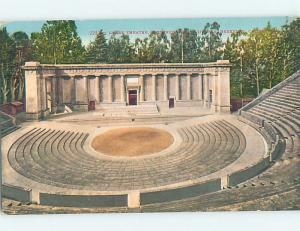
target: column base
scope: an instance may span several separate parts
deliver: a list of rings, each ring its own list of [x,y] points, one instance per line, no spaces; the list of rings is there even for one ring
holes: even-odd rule
[[[74,104],[76,105],[72,105],[73,111],[83,112],[87,112],[88,110],[88,104]]]
[[[221,113],[230,113],[230,106],[224,106],[214,105],[210,108],[216,112]]]
[[[41,112],[33,113],[26,112],[26,116],[25,116],[27,121],[34,121],[38,120],[42,117]]]
[[[52,105],[50,114],[56,114],[57,112],[57,106],[53,106]]]
[[[46,119],[50,113],[49,109],[45,109],[45,110],[41,112],[41,119]]]
[[[218,110],[220,111],[218,112],[230,113],[231,112],[230,107],[231,106],[219,106]]]

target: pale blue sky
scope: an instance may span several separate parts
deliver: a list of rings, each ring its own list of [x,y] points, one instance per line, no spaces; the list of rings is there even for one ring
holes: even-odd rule
[[[212,22],[217,21],[221,26],[221,30],[236,30],[240,29],[245,30],[250,30],[254,28],[262,28],[266,26],[269,21],[273,27],[279,27],[285,24],[286,20],[290,21],[294,18],[290,17],[289,18],[281,16],[282,17],[259,17],[237,18],[190,18],[156,19],[112,19],[90,20],[76,20],[77,30],[85,45],[94,38],[93,32],[101,30],[101,29],[108,34],[114,31],[129,32],[129,31],[140,32],[142,31],[147,33],[153,30],[159,30],[172,31],[181,28],[188,28],[190,29],[201,30],[207,22]],[[24,31],[29,34],[33,32],[40,31],[41,27],[45,21],[19,21],[15,22],[11,22],[5,23],[9,33],[12,33],[16,31]],[[136,34],[130,36],[133,38],[145,36],[146,35]],[[223,37],[227,37],[230,33],[223,31]]]

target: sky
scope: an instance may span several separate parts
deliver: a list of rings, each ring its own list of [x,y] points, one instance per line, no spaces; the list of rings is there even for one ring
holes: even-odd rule
[[[180,28],[187,28],[201,31],[206,23],[211,23],[215,21],[220,24],[220,28],[224,38],[230,35],[230,30],[250,30],[254,28],[262,28],[266,26],[269,21],[273,27],[280,27],[285,24],[288,19],[289,23],[294,18],[290,17],[248,17],[246,18],[179,18],[157,19],[125,19],[79,20],[75,20],[78,33],[82,40],[84,45],[87,45],[90,41],[94,40],[96,32],[102,30],[108,35],[115,31],[119,31],[122,33],[129,34],[131,39],[135,39],[137,37],[143,37],[153,30],[158,31],[162,30],[170,32]],[[18,21],[14,22],[0,22],[0,26],[6,26],[9,33],[12,33],[16,31],[23,31],[30,35],[33,32],[39,32],[45,21]]]

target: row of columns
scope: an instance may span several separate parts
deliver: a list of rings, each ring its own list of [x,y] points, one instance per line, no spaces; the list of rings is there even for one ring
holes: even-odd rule
[[[28,119],[34,119],[41,118],[41,116],[46,115],[49,108],[50,101],[59,106],[63,106],[67,103],[72,103],[77,104],[77,100],[84,101],[83,104],[88,103],[90,95],[89,91],[93,88],[96,100],[100,100],[100,91],[99,76],[96,81],[96,86],[90,84],[87,76],[83,76],[85,82],[80,85],[82,88],[77,93],[77,81],[75,80],[78,76],[73,77],[73,93],[68,92],[64,97],[64,92],[67,88],[64,84],[62,77],[56,75],[60,72],[69,73],[85,73],[84,65],[78,69],[78,65],[74,67],[70,65],[67,66],[65,71],[60,68],[58,73],[55,66],[46,68],[41,64],[37,62],[27,62],[23,68],[25,71],[26,109],[26,114]],[[199,87],[199,100],[201,100],[207,105],[212,105],[215,111],[226,112],[230,111],[230,66],[228,61],[219,61],[212,65],[208,66],[209,73],[200,74]],[[172,96],[174,95],[176,100],[179,100],[181,91],[180,87],[180,83],[186,83],[184,93],[187,100],[196,99],[194,94],[190,89],[195,89],[192,83],[193,82],[190,74],[186,75],[186,80],[181,81],[179,77],[182,73],[178,73],[175,77],[170,86],[167,73],[163,75],[163,93],[160,88],[159,100],[163,99],[167,101],[170,95],[168,90],[172,90]],[[145,86],[144,75],[139,75],[139,85],[135,86],[139,91],[140,101],[144,101],[146,91],[147,93],[147,100],[156,101],[157,97],[156,83],[157,79],[154,74],[148,82],[152,84],[152,89]],[[112,102],[114,99],[113,82],[113,76],[109,75],[105,88],[105,98],[106,102]],[[118,94],[118,100],[126,103],[125,89],[126,83],[124,75],[120,75],[120,88]],[[46,84],[54,85],[49,89]],[[50,93],[52,99],[47,98]],[[130,74],[130,67],[128,67],[128,73]],[[141,71],[145,69],[141,65]],[[98,70],[95,69],[95,73],[99,73]],[[67,98],[69,102],[63,102]],[[202,70],[206,67],[202,65]],[[86,68],[90,67],[86,64]],[[188,64],[181,64],[185,66]],[[174,87],[175,89],[170,89]],[[70,97],[72,102],[70,102]]]
[[[62,77],[56,77],[48,78],[47,82],[43,76],[40,81],[40,87],[45,94],[39,95],[41,107],[42,112],[46,111],[49,107],[47,99],[47,91],[46,89],[49,82],[51,83],[51,94],[52,100],[51,107],[51,111],[55,111],[57,105],[64,105],[64,91],[65,91]],[[217,107],[220,104],[222,95],[221,93],[215,93],[220,90],[220,83],[222,83],[222,78],[216,75],[210,82],[208,75],[199,75],[199,87],[198,85],[199,93],[199,100],[203,101],[205,106],[210,106],[213,101],[213,106]],[[79,89],[84,92],[80,93],[85,95],[82,103],[88,104],[90,93],[91,86],[90,85],[89,76],[77,77],[71,77],[72,79],[71,104],[76,105],[78,102],[78,84],[76,80],[83,77],[84,84],[83,82],[84,89]],[[112,103],[113,101],[113,75],[109,75],[107,81],[107,89],[105,89],[107,94],[107,101],[103,102]],[[139,101],[141,102],[145,101],[145,92],[144,75],[139,75]],[[120,101],[125,103],[126,99],[125,94],[125,76],[121,74],[120,79]],[[156,75],[152,75],[151,80],[152,85],[151,92],[151,101],[157,101],[156,82],[157,80]],[[166,101],[168,100],[168,75],[163,75],[163,100]],[[180,75],[175,75],[175,99],[178,100],[180,99]],[[192,100],[191,91],[191,75],[187,75],[186,90],[187,95],[186,100]],[[99,77],[96,77],[96,84],[98,87],[98,100],[100,100]],[[212,99],[210,99],[210,92],[213,87],[214,90],[212,95]]]
[[[199,77],[199,99],[203,100],[202,93],[202,89],[206,87],[207,88],[209,87],[208,82],[208,78],[209,78],[207,74],[200,74]],[[180,100],[180,82],[179,78],[180,74],[176,74],[175,77],[175,96],[176,100]],[[168,75],[163,75],[164,81],[163,80],[164,84],[163,83],[164,89],[163,100],[168,100]],[[191,100],[192,96],[191,95],[191,75],[189,74],[185,77],[187,77],[187,83],[186,88],[187,96],[187,100]],[[156,86],[156,75],[152,75],[152,100],[156,102],[157,97]],[[141,93],[140,97],[140,101],[143,101],[144,97],[144,83],[143,76],[141,76],[141,89],[140,93]],[[207,83],[207,85],[203,85],[202,82],[202,78],[204,78]],[[208,91],[206,88],[205,98],[208,99]]]
[[[85,82],[85,87],[84,91],[86,96],[84,101],[89,102],[90,90],[91,89],[88,75],[82,77],[71,77],[73,82],[73,86],[71,96],[72,100],[71,101],[72,104],[76,104],[78,98],[77,95],[78,87],[76,81],[77,78],[83,78]],[[199,100],[209,101],[209,82],[208,75],[199,75],[199,87],[198,85],[199,93]],[[107,97],[107,102],[113,102],[113,75],[109,75],[107,81],[107,87],[106,91]],[[145,101],[145,92],[144,75],[140,75],[139,78],[139,101]],[[120,79],[120,101],[125,103],[125,76],[121,74]],[[152,75],[151,84],[152,82],[151,95],[151,101],[157,101],[156,82],[156,75]],[[168,101],[168,75],[163,75],[163,100]],[[175,99],[178,100],[180,99],[180,74],[175,76]],[[187,80],[186,87],[186,93],[187,95],[186,100],[192,100],[191,91],[191,76],[190,74],[186,76]],[[54,88],[55,82],[55,78],[59,79],[59,92],[64,93],[63,84],[60,77],[53,77],[52,80],[52,86],[53,92],[55,92]],[[96,77],[96,85],[100,87],[99,80],[100,77]],[[98,93],[97,100],[101,101],[100,100],[100,89],[98,89]],[[58,97],[60,102],[57,103],[62,103],[63,99],[63,95],[62,97]],[[56,93],[54,93],[52,98],[56,98]],[[204,93],[201,92],[204,91]]]

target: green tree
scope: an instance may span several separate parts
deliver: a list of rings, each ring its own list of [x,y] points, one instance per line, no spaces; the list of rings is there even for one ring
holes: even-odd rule
[[[278,42],[281,44],[282,48],[282,53],[281,60],[283,65],[282,69],[281,78],[282,80],[286,78],[296,71],[300,69],[300,18],[298,18],[294,20],[289,24],[287,24],[282,27],[282,33],[281,40]]]
[[[186,28],[184,30],[180,29],[179,29],[175,31],[171,34],[171,45],[170,58],[171,62],[179,63],[184,62],[192,63],[198,61],[198,38],[197,33],[195,30],[191,30]]]
[[[13,33],[11,37],[12,37],[16,46],[16,51],[15,64],[16,64],[15,68],[15,72],[13,78],[13,90],[12,88],[13,93],[12,96],[16,99],[21,101],[24,95],[24,77],[23,72],[21,68],[21,66],[25,64],[26,61],[30,61],[32,58],[31,53],[30,40],[28,36],[25,32],[19,31]]]
[[[108,62],[111,63],[130,63],[135,61],[135,51],[134,46],[130,41],[129,36],[124,34],[119,37],[115,36],[117,35],[112,35],[109,40],[108,45]]]
[[[281,33],[278,29],[274,28],[273,29],[269,23],[268,26],[262,30],[261,29],[262,35],[261,35],[263,46],[262,50],[263,52],[263,61],[264,63],[263,72],[265,79],[266,84],[263,85],[268,88],[272,88],[273,86],[279,82],[282,65],[281,59],[282,53]]]
[[[210,62],[215,61],[222,58],[222,50],[223,46],[222,37],[221,39],[222,34],[220,31],[220,25],[216,22],[211,23],[213,24],[207,23],[202,31],[199,41],[199,61],[202,62]]]
[[[240,31],[233,32],[229,38],[228,36],[226,43],[225,42],[224,56],[223,58],[230,61],[231,64],[233,65],[231,69],[230,75],[231,91],[231,95],[234,96],[244,97],[245,93],[244,89],[246,84],[247,84],[247,77],[245,73],[245,67],[244,62],[245,58],[244,56],[245,50],[244,45],[245,47],[245,42],[241,39],[247,35],[247,33],[246,32],[239,30]]]
[[[13,40],[9,35],[5,27],[1,28],[0,29],[0,103],[5,103],[10,100],[11,100],[12,94],[12,89],[13,79],[15,60],[16,48],[15,44]]]
[[[87,47],[86,56],[86,62],[91,63],[107,63],[108,61],[108,46],[106,38],[104,33],[101,29],[97,34],[95,40],[90,43]]]
[[[143,39],[136,39],[135,44],[136,58],[138,62],[143,63],[155,63],[168,62],[169,59],[170,43],[165,32],[163,31],[159,32],[155,31],[152,31],[149,36]]]
[[[264,61],[263,42],[263,38],[262,40],[263,33],[260,29],[255,29],[250,32],[248,37],[245,41],[245,51],[244,58],[245,56],[244,64],[245,70],[247,74],[252,81],[255,85],[256,92],[255,94],[256,96],[260,94],[261,87],[261,83],[263,76]]]
[[[83,46],[80,38],[77,33],[77,28],[75,22],[71,20],[58,20],[56,21],[47,21],[42,27],[41,32],[33,33],[31,34],[33,56],[34,60],[44,63],[56,64],[59,63],[80,63],[84,62],[84,58],[85,50]]]

